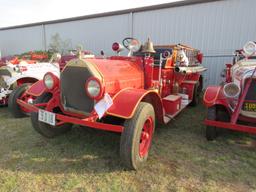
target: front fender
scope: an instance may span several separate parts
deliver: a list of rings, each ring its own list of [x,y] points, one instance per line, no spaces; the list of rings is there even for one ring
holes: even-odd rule
[[[27,79],[31,79],[32,80],[33,78],[33,81],[38,81],[39,79],[39,78],[35,76],[21,75],[16,75],[10,78],[10,80],[9,78],[7,82],[9,86],[10,85],[11,85],[17,82],[18,81],[22,81],[24,78],[24,80]]]
[[[36,82],[32,85],[31,86],[26,92],[27,94],[38,97],[39,96],[43,94],[45,91],[46,93],[46,89],[44,85],[43,80],[40,80]]]
[[[222,88],[221,86],[208,86],[204,94],[203,101],[204,105],[208,107],[211,107],[215,105],[222,105],[226,107],[228,107],[228,103],[227,98],[223,95]]]
[[[156,90],[148,90],[140,89],[128,88],[122,90],[116,94],[113,98],[113,104],[109,109],[106,114],[109,115],[126,119],[128,119],[132,118],[138,105],[141,101],[148,102],[152,104],[156,113],[157,118],[162,119],[163,119],[163,114],[162,103],[160,98]]]

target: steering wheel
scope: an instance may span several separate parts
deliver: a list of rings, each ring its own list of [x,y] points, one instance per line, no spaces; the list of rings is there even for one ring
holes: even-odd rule
[[[137,39],[129,37],[128,37],[124,39],[123,39],[122,43],[125,48],[129,50],[130,50],[129,47],[131,44],[140,44],[140,43]]]

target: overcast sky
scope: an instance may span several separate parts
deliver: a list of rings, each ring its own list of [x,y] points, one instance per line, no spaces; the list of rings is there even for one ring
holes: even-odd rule
[[[61,0],[0,0],[0,27],[10,26],[24,24],[35,22],[45,21],[66,18],[85,15],[112,11],[125,9],[144,6],[164,3],[171,2],[179,0],[104,0],[71,0],[67,1]]]

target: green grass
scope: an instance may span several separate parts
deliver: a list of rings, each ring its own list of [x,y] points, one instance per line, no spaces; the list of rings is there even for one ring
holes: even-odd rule
[[[29,118],[13,119],[6,108],[0,108],[0,191],[73,191],[77,192],[88,191],[207,191],[256,191],[256,153],[255,136],[239,133],[224,131],[215,142],[207,142],[204,137],[204,126],[202,122],[206,113],[202,105],[196,108],[188,108],[174,120],[165,126],[157,127],[148,161],[144,169],[137,171],[126,171],[120,163],[119,152],[119,145],[120,135],[86,128],[76,127],[69,133],[54,139],[45,139],[33,130]]]

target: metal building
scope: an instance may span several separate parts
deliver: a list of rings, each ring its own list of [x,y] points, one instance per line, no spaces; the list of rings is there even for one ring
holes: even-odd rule
[[[255,23],[256,13],[256,0],[187,0],[185,1],[177,2],[145,7],[92,15],[78,17],[30,24],[4,28],[0,28],[0,49],[3,55],[16,54],[31,50],[42,50],[47,49],[53,35],[59,33],[62,39],[68,39],[71,41],[73,48],[78,44],[82,44],[84,48],[98,54],[102,49],[107,54],[112,54],[111,47],[112,43],[116,41],[120,41],[125,37],[130,36],[135,37],[144,42],[149,36],[155,44],[166,44],[183,43],[199,49],[204,53],[204,65],[209,69],[204,75],[205,85],[212,84],[217,84],[220,80],[220,73],[224,67],[224,64],[232,62],[232,54],[234,50],[242,47],[244,43],[250,40],[256,40],[256,27]]]

